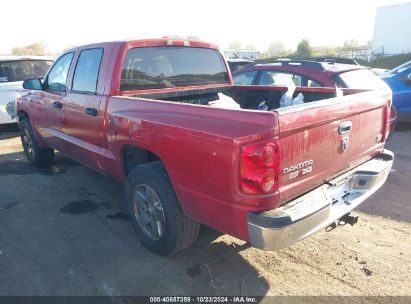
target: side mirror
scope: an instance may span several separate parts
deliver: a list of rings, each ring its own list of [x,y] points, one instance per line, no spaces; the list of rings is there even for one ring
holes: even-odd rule
[[[34,78],[36,79],[28,79],[23,82],[23,87],[24,89],[33,90],[41,90],[43,89],[43,85],[40,79]]]

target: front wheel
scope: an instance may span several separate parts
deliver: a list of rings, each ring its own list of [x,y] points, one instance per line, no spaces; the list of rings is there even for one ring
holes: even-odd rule
[[[27,158],[31,164],[37,167],[45,167],[49,166],[53,163],[54,157],[54,150],[48,147],[44,148],[40,148],[38,145],[31,126],[29,119],[25,118],[21,120],[19,125],[20,129],[20,134],[21,140],[25,154]]]
[[[154,252],[161,255],[170,255],[179,251],[191,245],[196,239],[198,235],[200,224],[192,220],[185,215],[179,203],[166,171],[163,165],[160,161],[153,162],[140,165],[131,170],[126,180],[125,191],[126,203],[133,227],[142,243],[148,248]]]

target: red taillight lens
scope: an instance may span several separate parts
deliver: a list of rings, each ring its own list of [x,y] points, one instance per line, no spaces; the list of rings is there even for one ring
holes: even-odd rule
[[[280,155],[279,146],[277,141],[259,143],[246,146],[241,149],[241,174],[240,178],[242,192],[252,194],[257,194],[270,193],[276,191],[279,186],[279,163]]]

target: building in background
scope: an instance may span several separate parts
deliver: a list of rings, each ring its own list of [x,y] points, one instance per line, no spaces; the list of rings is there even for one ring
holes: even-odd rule
[[[226,59],[253,59],[251,60],[259,59],[260,57],[260,52],[255,50],[241,50],[229,49],[225,49],[224,51],[223,49],[223,54]]]
[[[377,8],[372,45],[372,50],[374,54],[389,55],[393,55],[403,53],[411,53],[411,2],[407,3],[381,7]]]

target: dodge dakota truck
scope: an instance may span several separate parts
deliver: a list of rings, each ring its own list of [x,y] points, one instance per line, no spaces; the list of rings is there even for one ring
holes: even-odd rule
[[[243,240],[260,249],[277,250],[290,245],[342,219],[384,184],[393,163],[393,153],[383,148],[388,134],[392,92],[383,82],[380,89],[370,91],[346,89],[297,87],[294,94],[304,94],[304,103],[281,108],[278,102],[288,89],[283,87],[234,86],[227,64],[215,44],[197,41],[163,38],[91,44],[68,50],[58,58],[43,79],[27,79],[23,85],[30,93],[17,101],[17,110],[23,148],[30,163],[36,166],[50,166],[56,150],[99,172],[125,184],[125,199],[132,225],[141,242],[155,253],[168,256],[195,242],[201,223]],[[262,100],[267,107],[260,110]]]

